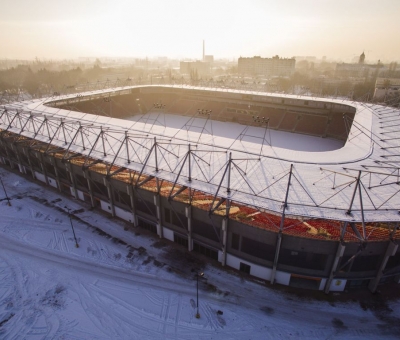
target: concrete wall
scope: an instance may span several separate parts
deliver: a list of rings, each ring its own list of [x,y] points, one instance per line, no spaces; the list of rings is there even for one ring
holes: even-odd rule
[[[174,232],[172,230],[165,227],[163,229],[163,234],[164,238],[169,240],[173,242],[174,242]]]

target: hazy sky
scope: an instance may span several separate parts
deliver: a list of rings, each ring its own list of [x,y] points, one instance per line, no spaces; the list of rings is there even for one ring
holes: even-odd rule
[[[0,0],[0,58],[73,58],[83,56],[104,56],[147,57],[164,56],[182,58],[202,58],[202,40],[206,40],[206,54],[212,54],[216,58],[233,58],[257,55],[267,58],[277,54],[283,57],[306,55],[321,57],[349,59],[365,51],[368,60],[400,60],[400,0],[240,0],[112,0]]]

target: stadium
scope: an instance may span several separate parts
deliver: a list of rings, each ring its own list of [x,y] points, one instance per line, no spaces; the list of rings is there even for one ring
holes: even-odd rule
[[[8,104],[0,107],[0,164],[42,182],[125,221],[127,230],[140,226],[164,238],[209,257],[223,266],[228,266],[269,282],[329,292],[364,286],[374,293],[379,285],[400,280],[399,220],[400,164],[399,110],[391,107],[338,99],[198,87],[159,85],[139,85],[68,95],[55,94],[51,97]]]

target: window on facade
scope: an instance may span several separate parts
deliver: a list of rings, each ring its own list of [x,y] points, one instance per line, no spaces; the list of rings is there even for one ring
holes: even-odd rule
[[[400,266],[400,251],[399,251],[393,256],[389,257],[386,267],[386,269],[390,269],[395,268],[399,266]]]
[[[153,233],[157,234],[157,228],[154,224],[140,218],[138,218],[138,222],[139,226]]]
[[[152,216],[156,216],[156,209],[155,205],[151,202],[145,201],[139,198],[136,198],[135,196],[135,206],[137,210],[145,213]]]
[[[231,247],[234,249],[239,250],[239,246],[240,236],[239,234],[232,233]]]
[[[372,255],[370,256],[359,256],[355,257],[351,270],[353,272],[369,271],[376,270],[378,267],[380,263],[381,256],[379,255]]]
[[[347,255],[349,256],[343,256],[340,261],[340,265],[338,267],[341,272],[349,272],[350,269],[352,264],[352,262],[351,260],[348,264],[347,262],[350,260],[351,256]]]
[[[177,227],[187,229],[187,219],[185,215],[184,214],[176,213],[175,211],[171,211],[171,214],[172,224]]]
[[[66,170],[62,168],[58,168],[59,179],[60,178],[62,180],[70,182],[70,177],[69,177],[67,172]]]
[[[87,189],[88,189],[88,184],[86,178],[85,179],[82,175],[76,174],[75,173],[76,184],[81,187],[83,187]]]
[[[105,185],[102,184],[94,181],[92,183],[92,189],[95,194],[98,194],[107,197],[108,195],[108,191]]]
[[[114,190],[114,197],[115,201],[124,205],[130,207],[130,196],[126,193],[118,190]]]
[[[45,163],[45,167],[48,175],[51,175],[55,176],[55,170],[53,165],[46,162]]]
[[[186,248],[188,248],[188,239],[184,237],[180,236],[176,234],[174,234],[174,242],[183,246]]]
[[[215,260],[218,260],[218,252],[214,250],[204,246],[195,242],[194,241],[193,250],[195,251],[202,254]]]
[[[193,233],[197,234],[204,237],[217,242],[221,239],[219,237],[220,235],[220,228],[217,227],[203,222],[195,219],[192,219],[192,228]]]
[[[167,223],[171,223],[171,212],[168,208],[164,207],[164,221]]]
[[[273,245],[269,245],[246,237],[242,237],[241,244],[241,251],[250,255],[263,259],[267,260],[272,261],[274,260],[275,252],[275,246]]]
[[[307,252],[295,251],[287,249],[281,249],[279,256],[279,263],[291,266],[303,268],[307,269],[320,270],[324,270],[325,268],[328,256],[326,254],[322,254]]]
[[[244,272],[248,274],[250,274],[251,266],[242,262],[240,262],[240,271]]]

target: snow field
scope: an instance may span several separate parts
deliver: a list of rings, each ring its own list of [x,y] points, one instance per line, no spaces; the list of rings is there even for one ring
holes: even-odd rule
[[[102,213],[90,210],[81,202],[60,195],[54,190],[40,186],[1,168],[0,173],[11,200],[11,208],[3,198],[0,204],[0,339],[288,339],[372,339],[380,338],[395,339],[399,338],[400,302],[395,300],[389,302],[378,311],[355,302],[340,303],[301,298],[271,289],[267,286],[256,283],[215,265],[208,265],[203,258],[197,259],[174,245],[140,230],[125,231],[123,222],[111,219]],[[204,272],[206,278],[199,281],[199,307],[201,318],[196,320],[196,282],[195,273],[198,269]],[[76,248],[66,207],[71,209],[79,248]],[[0,189],[0,199],[5,197]]]

